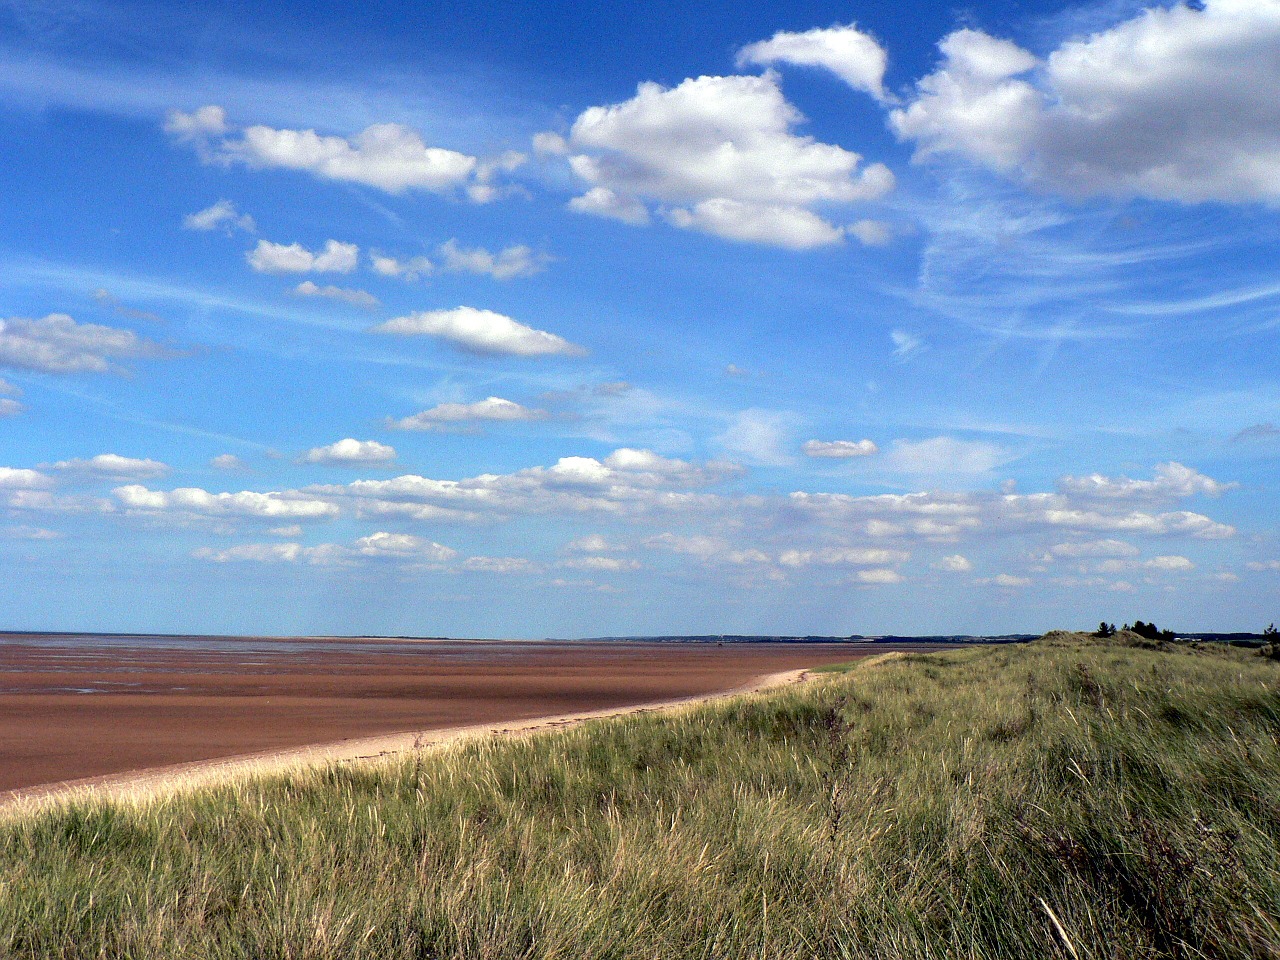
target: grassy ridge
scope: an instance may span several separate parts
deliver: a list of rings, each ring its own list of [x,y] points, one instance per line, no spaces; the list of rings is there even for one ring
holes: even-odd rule
[[[904,657],[780,691],[667,715],[641,715],[517,741],[485,742],[378,767],[346,766],[225,786],[139,808],[83,805],[0,827],[0,957],[565,957],[1265,957],[1280,948],[1280,667],[1232,650],[1150,649],[1064,638],[1029,644]]]

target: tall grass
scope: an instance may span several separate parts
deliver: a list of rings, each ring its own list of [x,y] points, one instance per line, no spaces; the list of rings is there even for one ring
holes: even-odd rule
[[[1072,639],[901,658],[818,678],[805,685],[666,715],[647,714],[511,741],[487,741],[383,765],[345,765],[238,783],[140,806],[79,804],[0,826],[0,955],[8,957],[480,958],[1145,957],[1276,957],[1280,950],[1280,667],[1232,650],[1143,649]]]

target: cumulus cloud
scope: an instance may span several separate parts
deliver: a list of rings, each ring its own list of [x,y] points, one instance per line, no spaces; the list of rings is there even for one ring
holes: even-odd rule
[[[450,239],[439,248],[443,269],[448,272],[462,272],[490,276],[495,279],[502,280],[532,276],[545,270],[550,258],[543,254],[537,253],[527,246],[517,245],[507,247],[495,254],[483,248],[462,248],[456,240]]]
[[[255,271],[272,274],[323,272],[350,273],[356,268],[358,261],[358,248],[356,244],[343,243],[330,238],[321,252],[312,252],[297,242],[286,245],[259,239],[256,247],[246,254],[247,261]]]
[[[751,65],[770,66],[781,63],[799,66],[824,68],[833,73],[854,89],[867,93],[880,100],[887,98],[882,84],[888,58],[886,52],[872,36],[857,29],[855,23],[849,25],[814,29],[801,33],[778,31],[771,39],[751,44],[740,51],[737,58],[738,67]]]
[[[431,275],[435,268],[431,260],[423,255],[404,259],[399,259],[373,250],[370,255],[370,266],[376,274],[386,277],[398,277],[408,281],[416,281],[425,276]]]
[[[822,441],[814,439],[805,442],[802,447],[804,454],[809,457],[816,458],[830,458],[841,459],[865,457],[878,453],[878,447],[873,441],[866,439],[856,441],[846,440]]]
[[[895,178],[882,163],[861,167],[861,155],[793,132],[803,117],[784,97],[774,74],[759,76],[698,77],[667,89],[656,83],[640,83],[635,97],[622,103],[589,108],[575,120],[568,139],[570,167],[589,189],[569,204],[573,209],[641,225],[650,219],[646,201],[658,204],[668,222],[730,239],[804,249],[841,242],[847,229],[829,222],[812,208],[818,204],[849,203],[877,199],[892,189]]]
[[[973,566],[970,560],[962,554],[953,554],[941,558],[935,565],[937,569],[947,572],[958,573],[968,572],[972,570]]]
[[[1032,581],[1028,578],[1003,573],[991,578],[976,579],[975,583],[982,585],[992,585],[1008,589],[1016,589],[1025,587],[1030,585]]]
[[[105,453],[86,459],[74,459],[61,461],[48,465],[53,469],[108,478],[119,479],[127,478],[150,479],[165,474],[169,469],[168,465],[157,460],[131,458],[111,453]]]
[[[509,317],[489,310],[461,306],[457,308],[419,312],[391,319],[375,327],[376,332],[409,336],[424,335],[441,339],[464,351],[478,354],[523,356],[528,357],[552,355],[580,356],[586,353],[584,349],[559,336],[524,325]]]
[[[164,126],[164,130],[180,142],[201,141],[224,135],[230,130],[224,108],[214,105],[208,105],[189,113],[173,110],[168,113]]]
[[[375,308],[379,303],[378,299],[363,289],[343,288],[333,285],[320,286],[309,280],[301,283],[294,289],[299,296],[324,298],[336,300],[364,308]]]
[[[1058,487],[1065,492],[1084,497],[1106,499],[1143,499],[1184,498],[1200,495],[1217,497],[1234,488],[1237,484],[1220,482],[1178,462],[1157,464],[1153,480],[1132,480],[1126,477],[1110,478],[1097,473],[1079,477],[1067,475],[1060,479]]]
[[[376,251],[371,254],[370,263],[374,272],[387,277],[397,277],[409,281],[416,281],[437,271],[448,273],[467,273],[489,276],[500,281],[533,276],[545,270],[552,257],[521,244],[509,246],[495,253],[481,247],[465,248],[455,239],[450,239],[437,248],[438,262],[423,255],[401,259]]]
[[[358,480],[347,485],[312,487],[307,492],[311,495],[347,499],[369,512],[383,508],[408,515],[422,506],[460,516],[561,513],[631,516],[650,511],[687,509],[712,496],[695,492],[696,488],[713,485],[741,472],[735,465],[712,461],[701,465],[659,455],[651,451],[621,448],[603,460],[587,457],[563,457],[550,467],[533,467],[502,475],[486,474],[463,480],[441,480],[415,475],[407,475],[385,480]],[[433,512],[423,518],[434,519]]]
[[[462,568],[467,571],[500,574],[526,574],[538,572],[538,567],[526,558],[512,557],[502,557],[472,556],[463,561]]]
[[[597,554],[616,552],[623,552],[626,548],[609,540],[600,534],[591,534],[576,539],[565,545],[565,549],[570,551]]]
[[[402,123],[373,124],[352,137],[319,134],[314,130],[275,129],[261,124],[245,128],[239,140],[227,140],[222,143],[221,156],[259,168],[279,168],[307,172],[321,179],[362,184],[393,194],[414,190],[449,194],[471,183],[479,162],[477,158],[449,149],[428,146],[416,131]]]
[[[35,470],[24,468],[0,467],[0,490],[35,490],[44,488],[52,484],[50,477]]]
[[[891,241],[893,234],[890,225],[882,221],[867,219],[862,219],[848,226],[846,231],[865,246],[874,247],[885,246]]]
[[[941,152],[958,153],[990,168],[1069,193],[1143,197],[1184,202],[1280,202],[1280,103],[1272,92],[1280,86],[1280,61],[1273,54],[1280,41],[1280,6],[1270,0],[1206,0],[1203,4],[1148,8],[1132,18],[1087,37],[1066,41],[1042,60],[1011,43],[972,29],[957,30],[939,44],[943,58],[937,70],[919,81],[912,101],[891,114],[890,123],[902,139],[916,142],[919,159]]]
[[[187,514],[199,516],[280,519],[329,519],[338,516],[339,508],[330,502],[292,491],[259,493],[251,491],[214,493],[198,488],[178,488],[171,491],[154,491],[140,485],[134,484],[115,488],[112,493],[122,506],[131,511],[143,514]]]
[[[367,536],[357,539],[352,546],[355,552],[363,556],[372,557],[385,557],[401,559],[410,557],[437,562],[443,562],[453,559],[457,554],[456,550],[427,539],[403,533],[376,532]]]
[[[1058,544],[1050,548],[1050,552],[1054,557],[1077,558],[1108,558],[1136,556],[1140,552],[1137,547],[1127,542],[1114,539],[1088,541]]]
[[[572,211],[619,221],[634,226],[648,225],[651,221],[651,216],[646,206],[634,197],[623,195],[607,187],[598,186],[590,189],[585,193],[570,200],[568,206]]]
[[[247,469],[247,464],[238,456],[231,454],[219,454],[210,459],[209,463],[211,467],[223,470],[242,470]]]
[[[894,570],[885,568],[858,571],[854,576],[855,581],[862,584],[871,585],[890,585],[900,583],[905,579],[901,574]]]
[[[1195,569],[1195,563],[1188,558],[1180,555],[1161,555],[1142,561],[1130,559],[1107,559],[1095,565],[1094,570],[1099,573],[1110,574],[1142,569],[1153,571],[1170,572],[1186,572]]]
[[[0,366],[61,374],[92,372],[124,372],[116,361],[170,356],[170,351],[125,329],[77,322],[66,314],[51,314],[41,319],[14,318],[0,319]]]
[[[302,462],[312,464],[351,466],[378,465],[386,465],[394,462],[398,454],[393,447],[371,440],[362,441],[351,438],[346,438],[329,445],[313,448],[302,456]]]
[[[1014,456],[1002,447],[982,441],[967,441],[945,436],[941,436],[918,441],[895,440],[883,461],[886,469],[909,474],[956,474],[973,475],[987,473],[1012,460]]]
[[[203,210],[184,216],[182,224],[184,229],[195,231],[211,231],[221,229],[229,235],[236,229],[249,233],[256,233],[256,224],[252,216],[240,213],[231,200],[221,199]]]
[[[561,567],[585,571],[608,572],[626,572],[641,569],[641,564],[634,559],[604,556],[587,556],[563,561],[559,563]]]
[[[814,550],[786,550],[779,555],[778,562],[787,567],[803,567],[815,565],[830,566],[869,566],[903,562],[909,558],[909,554],[903,551],[878,548],[827,548]]]
[[[480,401],[469,403],[445,403],[405,418],[391,421],[389,425],[399,429],[427,431],[437,431],[453,429],[478,422],[526,422],[546,419],[549,415],[545,410],[528,408],[509,400],[492,396]]]
[[[24,404],[17,400],[6,397],[0,399],[0,418],[15,416],[24,412],[26,408]]]

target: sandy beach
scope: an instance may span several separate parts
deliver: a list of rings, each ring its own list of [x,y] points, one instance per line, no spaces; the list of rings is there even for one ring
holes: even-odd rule
[[[503,729],[524,723],[566,721],[644,704],[666,703],[737,689],[764,677],[884,651],[864,644],[695,644],[450,641],[192,639],[189,643],[61,643],[10,636],[0,647],[0,800],[47,791],[50,786],[92,780],[230,758],[258,759],[322,745],[332,759],[388,752],[437,731],[461,733]]]

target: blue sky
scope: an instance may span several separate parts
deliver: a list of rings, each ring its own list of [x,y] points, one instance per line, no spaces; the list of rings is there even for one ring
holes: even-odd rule
[[[1280,613],[1276,244],[1280,237],[1280,2],[1209,0],[1200,5],[894,4],[555,4],[509,3],[318,5],[0,3],[0,559],[6,628],[542,637],[677,632],[883,633],[1030,631],[1140,618],[1185,629],[1259,629]]]

